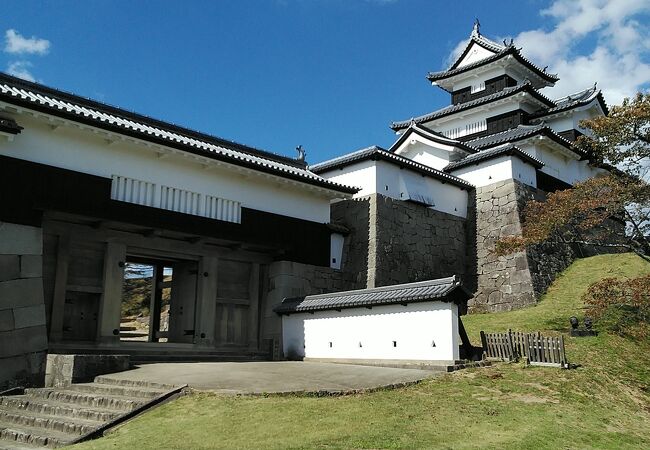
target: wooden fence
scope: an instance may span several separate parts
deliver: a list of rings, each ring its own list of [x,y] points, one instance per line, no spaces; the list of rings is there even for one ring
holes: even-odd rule
[[[557,337],[548,337],[542,336],[539,332],[529,334],[510,330],[506,333],[486,333],[481,330],[481,339],[484,355],[487,359],[495,359],[511,361],[518,360],[526,357],[528,364],[567,368],[568,364],[566,357],[563,336]]]

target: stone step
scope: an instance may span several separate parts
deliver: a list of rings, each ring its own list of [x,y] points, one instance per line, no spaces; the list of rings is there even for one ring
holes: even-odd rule
[[[0,422],[22,426],[27,426],[35,428],[42,428],[48,430],[52,430],[69,434],[74,434],[78,436],[84,435],[96,429],[101,426],[103,422],[77,419],[67,417],[48,415],[44,415],[40,413],[18,409],[0,409]]]
[[[25,393],[28,397],[46,399],[66,403],[97,408],[102,408],[126,412],[143,405],[147,400],[142,398],[134,399],[130,397],[114,395],[101,395],[65,389],[43,388],[29,388]]]
[[[0,450],[33,450],[38,448],[42,448],[43,447],[38,447],[26,444],[20,444],[14,441],[12,441],[0,440]]]
[[[134,380],[128,379],[114,378],[110,375],[101,375],[96,377],[95,377],[94,381],[99,384],[120,386],[135,387],[150,389],[155,389],[164,391],[168,391],[177,388],[178,386],[167,384],[158,383],[141,380]]]
[[[16,444],[25,444],[34,446],[54,448],[61,447],[70,443],[79,436],[76,435],[26,426],[6,423],[0,421],[0,442],[8,441],[9,445]]]
[[[105,422],[110,421],[118,417],[125,412],[121,411],[105,410],[80,407],[80,406],[68,403],[30,397],[22,395],[18,396],[0,397],[0,408],[13,409],[47,415],[77,419]]]
[[[72,384],[65,388],[70,391],[101,395],[120,396],[148,401],[164,394],[166,390],[155,389],[140,387],[121,386],[113,384],[103,384],[95,382],[96,383],[88,383]]]

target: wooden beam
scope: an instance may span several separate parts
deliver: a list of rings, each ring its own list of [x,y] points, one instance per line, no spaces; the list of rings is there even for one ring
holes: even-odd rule
[[[196,324],[195,328],[196,332],[196,338],[195,342],[200,345],[209,347],[214,346],[215,342],[216,308],[217,285],[218,279],[218,259],[215,257],[202,257],[199,263],[197,286],[197,303]]]
[[[249,294],[250,300],[248,316],[248,332],[249,350],[259,350],[259,308],[261,299],[260,298],[260,264],[256,263],[253,263],[251,269],[251,273],[249,285]]]
[[[63,324],[64,318],[65,300],[67,289],[67,284],[70,248],[70,239],[68,234],[59,235],[57,250],[56,269],[52,307],[50,317],[50,341],[57,342],[63,340]]]
[[[103,292],[100,303],[98,322],[98,332],[97,336],[100,343],[118,344],[119,340],[120,320],[122,294],[124,277],[124,270],[126,258],[126,245],[120,243],[108,242],[106,248],[104,263]]]
[[[159,338],[161,309],[162,307],[162,295],[164,276],[164,266],[161,264],[156,264],[153,268],[153,273],[151,290],[150,295],[150,307],[149,333],[148,342],[158,342]]]
[[[172,258],[176,253],[179,258],[186,259],[190,256],[198,257],[205,256],[224,257],[228,259],[248,262],[252,261],[266,263],[273,261],[273,257],[267,253],[250,252],[243,250],[232,250],[225,245],[217,245],[210,242],[203,244],[199,243],[192,245],[182,240],[153,236],[143,239],[142,228],[133,232],[110,229],[97,230],[85,225],[46,218],[43,227],[53,234],[74,234],[75,238],[106,242],[118,242],[126,244],[135,251],[144,250],[162,252]]]

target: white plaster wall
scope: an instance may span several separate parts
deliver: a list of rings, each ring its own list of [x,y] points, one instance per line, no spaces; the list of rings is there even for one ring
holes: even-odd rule
[[[576,182],[583,181],[598,174],[598,170],[588,165],[587,161],[582,161],[571,158],[545,145],[539,144],[528,144],[521,147],[524,151],[542,161],[546,165],[540,170],[543,172],[570,184],[575,184]]]
[[[458,67],[462,67],[489,57],[494,55],[495,53],[480,46],[476,44],[473,44],[469,51],[465,56],[458,66]]]
[[[480,107],[470,109],[460,114],[455,114],[423,123],[424,126],[441,133],[447,130],[453,129],[458,127],[463,128],[467,125],[482,120],[519,109],[526,111],[531,112],[539,108],[538,106],[533,106],[516,98],[510,97],[497,105],[492,104],[488,105],[484,108]]]
[[[555,131],[560,132],[575,129],[585,134],[591,134],[590,130],[580,126],[580,121],[593,118],[604,114],[596,102],[587,107],[584,107],[569,111],[561,115],[555,117],[545,118],[545,123]]]
[[[512,167],[512,177],[520,182],[532,187],[537,187],[537,178],[536,171],[535,167],[527,163],[516,157],[511,157]]]
[[[438,301],[398,305],[375,306],[371,309],[363,308],[344,309],[340,311],[318,311],[313,314],[303,313],[282,316],[284,356],[313,358],[411,360],[440,361],[453,361],[459,359],[458,310],[457,305]]]
[[[395,153],[419,163],[438,170],[441,170],[449,164],[451,154],[454,148],[453,146],[434,143],[423,138],[413,133],[410,138],[394,151]]]
[[[334,169],[331,171],[320,174],[322,177],[338,183],[356,187],[361,189],[353,198],[357,198],[369,195],[375,193],[377,188],[375,161],[363,161],[341,168]]]
[[[340,234],[336,233],[331,233],[331,238],[330,267],[336,269],[341,269],[341,264],[343,251],[344,241],[344,236]]]
[[[404,200],[408,199],[409,187],[415,184],[420,184],[424,190],[423,194],[433,199],[435,204],[431,209],[462,217],[467,217],[467,209],[468,195],[467,191],[449,183],[444,183],[436,179],[429,177],[423,177],[420,173],[405,169],[401,169],[396,166],[383,161],[377,161],[377,192],[384,195],[397,199]]]
[[[452,172],[452,175],[456,176],[472,184],[477,187],[482,187],[500,181],[508,180],[513,178],[513,172],[512,157],[507,156],[497,158],[482,162],[477,165],[466,166]]]
[[[461,89],[466,88],[484,81],[506,74],[505,68],[501,67],[494,67],[487,70],[483,71],[477,75],[474,70],[467,72],[465,77],[460,78],[460,75],[453,85],[452,91],[456,91]],[[518,78],[510,74],[509,75],[516,79]]]
[[[193,160],[174,155],[160,158],[154,152],[143,145],[122,141],[108,146],[103,136],[88,131],[65,127],[52,131],[45,123],[26,116],[18,116],[17,121],[25,128],[12,142],[0,141],[0,154],[4,155],[108,178],[115,174],[124,176],[241,202],[243,207],[323,223],[329,223],[329,199],[309,189],[276,181],[270,178],[251,175],[224,167],[204,166]]]

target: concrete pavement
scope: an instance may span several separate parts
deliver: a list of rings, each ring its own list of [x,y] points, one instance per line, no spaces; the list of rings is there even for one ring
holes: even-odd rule
[[[157,383],[178,385],[187,384],[193,389],[232,394],[249,394],[328,391],[333,393],[377,388],[399,384],[415,382],[439,374],[431,371],[315,362],[286,362],[230,362],[164,363],[144,364],[132,370],[104,376],[117,380],[147,381]]]

